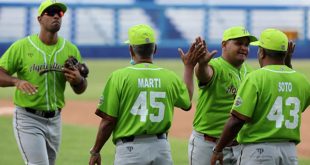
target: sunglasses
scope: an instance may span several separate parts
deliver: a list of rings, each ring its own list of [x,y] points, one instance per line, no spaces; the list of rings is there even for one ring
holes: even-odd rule
[[[55,8],[49,8],[45,10],[42,15],[45,15],[53,17],[55,14],[58,14],[59,17],[63,17],[64,16],[64,12],[62,10]]]

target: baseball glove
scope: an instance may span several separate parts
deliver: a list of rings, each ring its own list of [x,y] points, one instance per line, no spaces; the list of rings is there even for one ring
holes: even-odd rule
[[[65,61],[64,66],[64,67],[72,70],[76,68],[77,69],[78,69],[82,77],[83,76],[85,79],[88,76],[89,70],[85,63],[80,63],[75,57],[71,56],[69,56],[69,58]]]

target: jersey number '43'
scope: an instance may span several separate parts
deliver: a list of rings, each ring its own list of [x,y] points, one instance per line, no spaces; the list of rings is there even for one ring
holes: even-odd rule
[[[283,121],[285,120],[285,126],[286,128],[290,129],[294,129],[298,126],[299,116],[298,114],[300,109],[300,100],[296,97],[290,97],[285,100],[286,107],[287,106],[291,106],[292,104],[294,105],[294,109],[290,110],[290,116],[293,117],[293,121],[287,120],[286,121],[284,118],[283,111],[283,100],[282,96],[278,96],[271,109],[268,115],[267,114],[267,119],[271,120],[276,122],[276,128],[281,128],[283,124]]]

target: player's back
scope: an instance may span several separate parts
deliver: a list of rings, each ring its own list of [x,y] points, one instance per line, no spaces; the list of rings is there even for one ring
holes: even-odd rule
[[[309,82],[304,75],[298,72],[283,65],[271,65],[262,68],[257,72],[261,72],[260,79],[262,80],[258,80],[259,90],[261,94],[260,99],[264,98],[261,103],[266,103],[271,102],[273,106],[273,101],[276,101],[282,99],[283,105],[288,104],[293,104],[297,105],[299,104],[299,108],[302,112],[306,109],[309,104],[310,85]],[[288,107],[283,107],[283,110],[289,111],[292,107],[286,106]],[[285,101],[288,100],[292,100],[292,98],[297,101]],[[267,105],[271,108],[269,104],[265,104]],[[287,103],[286,102],[291,102]]]
[[[301,74],[283,65],[269,65],[251,73],[245,82],[255,86],[251,89],[256,90],[257,96],[257,100],[253,99],[256,103],[250,122],[242,130],[240,136],[242,134],[241,143],[254,142],[279,141],[295,141],[297,144],[300,140],[299,133],[301,114],[308,106],[310,101],[310,85],[308,80]]]
[[[173,115],[174,106],[186,109],[190,108],[190,101],[188,92],[185,84],[174,72],[157,66],[153,64],[145,63],[141,63],[115,71],[112,75],[109,81],[113,81],[113,85],[117,94],[118,102],[118,110],[117,115],[118,121],[114,133],[114,139],[133,135],[148,134],[156,134],[166,132],[170,128]],[[107,99],[105,95],[105,100]]]
[[[139,96],[143,92],[147,92],[148,94],[156,92],[164,92],[165,98],[167,98],[163,102],[167,107],[164,109],[169,110],[175,106],[182,108],[187,107],[188,102],[184,105],[177,102],[180,98],[179,93],[182,92],[182,93],[187,92],[187,88],[183,88],[186,86],[183,82],[174,72],[164,68],[159,67],[153,64],[145,63],[141,63],[143,64],[138,64],[119,70],[119,75],[121,75],[121,79],[118,79],[122,85],[120,91],[122,91],[122,98],[126,98],[126,103],[128,100],[127,94],[133,96],[134,100],[130,100],[135,102],[135,97]],[[184,100],[188,100],[185,97]]]

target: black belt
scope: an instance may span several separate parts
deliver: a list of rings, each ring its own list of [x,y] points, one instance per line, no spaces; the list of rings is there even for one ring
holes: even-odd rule
[[[217,143],[219,139],[208,135],[206,134],[204,134],[204,138],[207,142],[208,141],[212,142]],[[233,141],[226,146],[226,147],[230,147],[235,146],[240,144],[235,140],[233,140]]]
[[[61,109],[55,110],[57,111],[50,111],[38,110],[26,107],[24,109],[28,112],[29,112],[36,115],[46,118],[51,118],[55,117],[58,113],[56,112],[59,111],[60,113]]]
[[[124,143],[131,142],[133,142],[135,138],[135,136],[130,136],[128,137],[124,137],[119,139]],[[167,139],[167,134],[165,133],[159,133],[161,134],[156,134],[156,137],[159,139]]]

